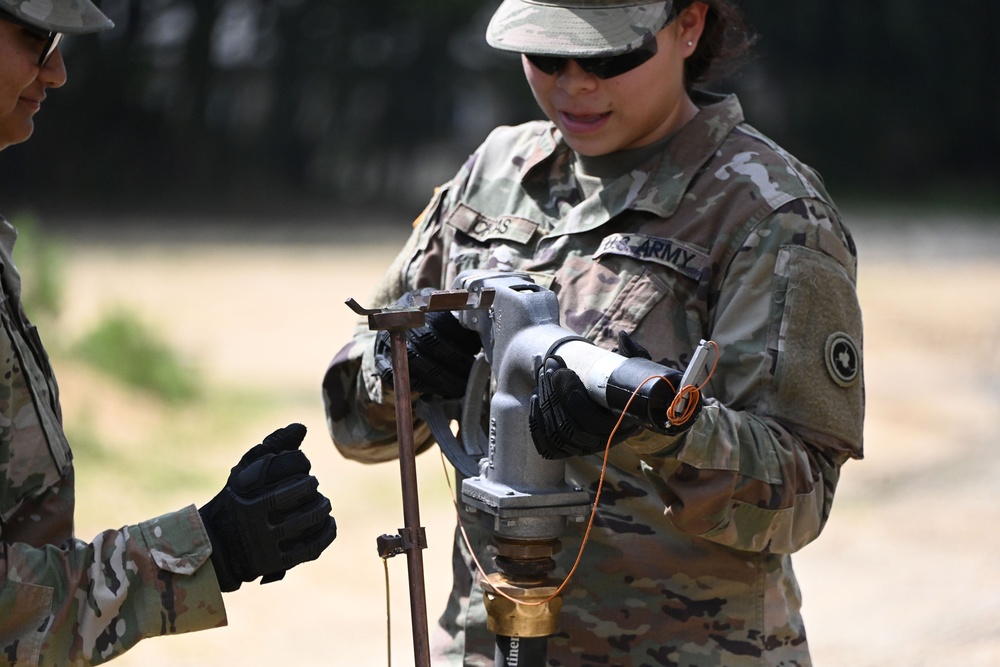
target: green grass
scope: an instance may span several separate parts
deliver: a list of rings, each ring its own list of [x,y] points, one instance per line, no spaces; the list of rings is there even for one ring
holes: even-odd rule
[[[102,316],[95,326],[78,341],[69,345],[72,355],[129,387],[142,390],[168,402],[177,403],[188,402],[201,396],[200,372],[190,360],[183,359],[155,329],[141,320],[134,312],[121,308]],[[63,291],[63,277],[60,271],[62,248],[58,240],[42,232],[35,217],[30,214],[21,214],[12,222],[18,230],[18,240],[15,246],[15,261],[22,278],[22,299],[26,312],[41,325],[47,339],[60,341],[66,338],[58,331]]]
[[[253,425],[289,404],[281,398],[262,391],[214,388],[197,401],[181,404],[153,399],[142,404],[143,419],[121,424],[93,418],[120,397],[96,395],[73,413],[67,421],[67,436],[74,452],[81,512],[93,512],[114,498],[130,504],[129,516],[145,517],[192,502],[204,503],[222,487],[232,467],[246,451],[267,433]],[[133,408],[127,401],[112,414],[127,414]]]
[[[74,356],[129,386],[149,392],[166,401],[176,403],[188,402],[201,396],[201,385],[198,371],[194,364],[181,358],[157,332],[131,311],[120,309],[104,316],[82,339],[72,346]]]

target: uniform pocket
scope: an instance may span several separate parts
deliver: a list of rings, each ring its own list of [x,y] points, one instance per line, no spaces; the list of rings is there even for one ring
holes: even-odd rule
[[[624,330],[632,334],[669,291],[668,286],[656,275],[643,269],[639,274],[629,276],[626,280],[620,282],[616,290],[606,290],[602,293],[595,292],[594,296],[604,303],[598,307],[600,312],[590,311],[596,316],[582,335],[602,347],[615,346],[618,332]],[[600,287],[607,287],[606,283],[599,283]]]
[[[616,345],[618,332],[623,330],[638,338],[656,360],[666,357],[679,361],[681,355],[690,351],[701,335],[702,327],[696,312],[690,310],[691,294],[698,282],[670,269],[623,257],[603,257],[594,262],[589,256],[568,259],[556,279],[556,289],[565,326],[608,350]]]
[[[48,629],[51,622],[53,591],[50,587],[7,580],[0,583],[0,608],[3,620],[0,624],[0,654],[12,664],[28,667],[33,667],[39,664],[41,649]]]
[[[7,475],[4,484],[0,485],[0,518],[8,519],[26,498],[38,498],[48,489],[58,484],[71,470],[71,455],[69,445],[62,430],[54,402],[54,385],[49,385],[32,349],[18,328],[12,325],[7,310],[1,310],[0,317],[3,327],[0,333],[0,372],[3,384],[0,400],[0,417],[4,422],[5,437],[0,443],[0,452],[6,460],[19,462]]]

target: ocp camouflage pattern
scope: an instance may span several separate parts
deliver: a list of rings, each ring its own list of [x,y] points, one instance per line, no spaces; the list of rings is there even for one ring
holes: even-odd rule
[[[0,8],[31,24],[47,30],[72,34],[81,34],[95,32],[111,28],[114,24],[89,0],[0,0]]]
[[[142,639],[224,625],[227,620],[215,574],[209,562],[211,546],[195,506],[121,529],[103,532],[88,544],[73,536],[74,478],[71,452],[62,428],[58,388],[37,332],[25,316],[20,300],[20,278],[11,257],[16,231],[0,217],[0,323],[0,565],[0,664],[22,666],[99,664],[119,655]]]
[[[372,305],[389,305],[405,291],[426,287],[450,288],[460,270],[478,268],[525,272],[558,295],[562,325],[610,350],[620,329],[630,332],[660,363],[683,370],[701,339],[717,342],[720,353],[714,374],[704,389],[706,405],[690,433],[678,440],[645,431],[613,450],[596,521],[580,567],[566,591],[557,634],[548,641],[550,666],[625,665],[723,667],[811,664],[791,555],[818,537],[829,516],[841,466],[849,458],[861,458],[864,403],[861,314],[855,290],[856,246],[816,174],[745,123],[736,97],[696,96],[701,112],[660,149],[614,179],[591,176],[549,122],[496,129],[420,217],[409,240],[370,298]],[[397,449],[392,411],[372,373],[372,335],[363,328],[334,360],[323,383],[332,437],[344,456],[371,463],[393,457]],[[492,665],[494,651],[473,566],[461,541],[456,541],[453,591],[432,643],[440,665]],[[595,456],[569,460],[567,477],[595,494],[601,459]],[[563,538],[556,579],[565,576],[579,549],[582,527],[572,523]],[[480,558],[488,562],[487,537],[475,522],[465,523]],[[417,444],[429,446],[427,428],[418,425]]]
[[[627,52],[637,48],[655,36],[665,23],[672,5],[668,2],[644,2],[613,0],[574,0],[566,2],[527,2],[510,3],[499,8],[487,33],[487,39],[491,46],[503,50],[561,56],[608,56]],[[632,14],[628,25],[623,25],[620,16],[624,8]]]

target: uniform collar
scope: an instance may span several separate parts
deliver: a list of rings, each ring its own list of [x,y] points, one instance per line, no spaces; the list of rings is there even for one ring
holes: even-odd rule
[[[19,299],[21,286],[19,274],[13,269],[14,265],[12,256],[14,244],[18,235],[16,228],[0,215],[0,280],[3,284],[5,294],[0,294],[0,301],[4,300],[7,294],[12,295],[15,299]]]
[[[691,182],[703,166],[711,159],[734,128],[744,121],[743,109],[735,95],[725,95],[696,91],[691,97],[701,111],[671,138],[664,150],[639,168],[623,176],[610,187],[628,194],[617,198],[616,210],[608,211],[608,219],[626,209],[645,210],[660,217],[670,217],[678,208]],[[522,182],[536,178],[547,178],[553,162],[572,151],[554,125],[546,132],[540,133],[533,149],[524,162],[519,175]]]

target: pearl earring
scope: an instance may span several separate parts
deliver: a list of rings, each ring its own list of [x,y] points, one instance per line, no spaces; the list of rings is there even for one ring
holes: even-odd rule
[[[689,40],[688,42],[687,40],[687,46],[690,47],[694,46],[694,42]]]

